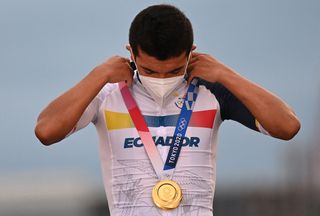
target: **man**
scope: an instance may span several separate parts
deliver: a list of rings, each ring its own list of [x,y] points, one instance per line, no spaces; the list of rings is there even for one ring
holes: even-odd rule
[[[299,131],[300,124],[292,109],[276,96],[254,83],[246,79],[208,54],[195,52],[196,47],[193,43],[193,30],[190,22],[180,10],[170,5],[155,5],[142,10],[134,19],[130,28],[128,50],[133,61],[116,55],[93,69],[84,79],[49,104],[39,116],[35,132],[40,141],[47,146],[57,142],[92,122],[96,127],[99,137],[101,162],[105,188],[111,214],[115,216],[122,215],[212,215],[212,208],[216,174],[215,167],[216,146],[218,129],[223,120],[230,119],[237,121],[250,128],[280,139],[289,140]]]

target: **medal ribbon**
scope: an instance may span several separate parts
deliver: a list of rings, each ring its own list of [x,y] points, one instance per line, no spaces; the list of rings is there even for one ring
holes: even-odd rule
[[[165,178],[171,178],[174,170],[176,166],[181,149],[184,137],[190,120],[197,96],[198,92],[198,79],[193,79],[188,88],[186,96],[184,100],[183,105],[177,123],[173,137],[173,141],[171,144],[166,161],[164,165],[160,155],[157,149],[151,134],[145,121],[140,111],[125,82],[120,82],[119,85],[120,91],[126,106],[139,135],[146,151],[146,152],[159,179]]]

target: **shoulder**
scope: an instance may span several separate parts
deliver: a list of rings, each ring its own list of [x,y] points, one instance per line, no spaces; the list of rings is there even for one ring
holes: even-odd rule
[[[107,83],[100,91],[97,95],[96,98],[102,101],[103,100],[110,94],[114,91],[118,89],[118,84],[116,83]]]
[[[232,95],[230,91],[223,85],[221,83],[215,82],[214,83],[206,81],[207,80],[200,79],[199,81],[199,85],[201,85],[207,88],[211,93],[215,95],[219,102],[221,102],[221,100],[224,100],[230,98]]]

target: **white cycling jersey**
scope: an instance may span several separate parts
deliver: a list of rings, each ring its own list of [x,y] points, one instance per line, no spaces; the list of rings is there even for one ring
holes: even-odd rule
[[[200,85],[197,99],[183,143],[181,151],[172,179],[178,183],[182,190],[183,198],[179,206],[172,210],[161,210],[154,205],[151,195],[152,189],[158,180],[157,176],[148,157],[127,109],[125,105],[119,89],[118,84],[107,84],[89,105],[72,132],[79,130],[92,122],[96,127],[99,137],[100,155],[104,184],[111,216],[176,216],[180,215],[189,216],[213,216],[213,201],[216,177],[216,149],[219,125],[222,121],[219,102],[213,93],[205,85]],[[162,101],[155,101],[146,91],[138,79],[134,76],[134,83],[130,90],[140,109],[145,119],[158,150],[165,163],[178,117],[180,113],[184,97],[187,90],[187,83],[183,82],[167,97]]]

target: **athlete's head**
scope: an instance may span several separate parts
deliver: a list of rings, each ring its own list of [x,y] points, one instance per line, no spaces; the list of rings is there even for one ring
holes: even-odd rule
[[[193,42],[193,33],[192,26],[188,18],[177,8],[171,5],[162,4],[160,5],[153,5],[141,11],[134,19],[131,24],[129,35],[129,42],[134,56],[136,57],[140,55],[140,50],[149,55],[159,60],[165,60],[170,58],[179,56],[183,53],[188,54],[192,48]]]
[[[178,85],[184,80],[184,75],[186,72],[191,49],[192,50],[196,48],[193,44],[193,32],[191,24],[189,20],[180,10],[173,6],[164,4],[151,6],[141,11],[134,19],[131,25],[129,35],[129,41],[130,45],[126,47],[131,52],[131,59],[134,60],[138,71],[140,81],[148,92],[157,100],[163,98],[171,92]]]

